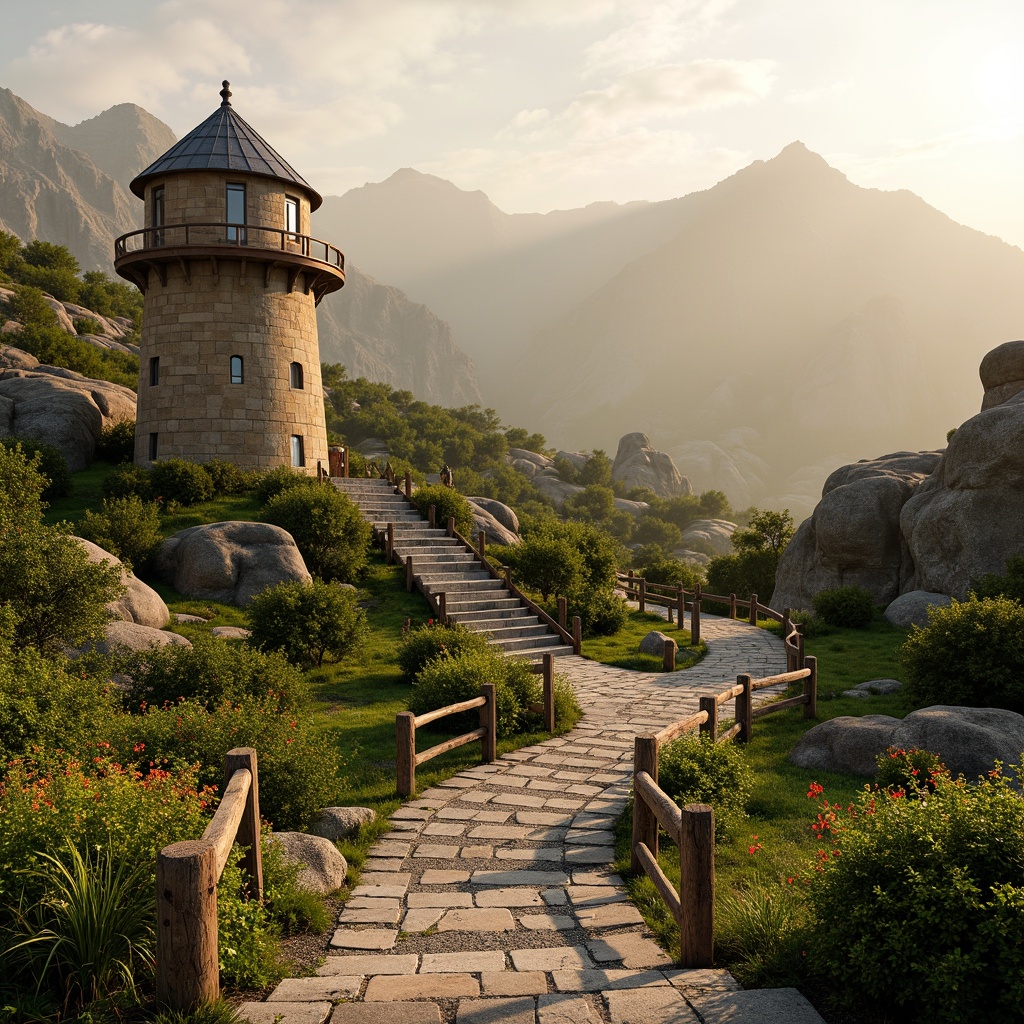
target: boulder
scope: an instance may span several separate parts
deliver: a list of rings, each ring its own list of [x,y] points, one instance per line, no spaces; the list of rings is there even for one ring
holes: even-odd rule
[[[494,499],[474,496],[466,498],[471,504],[488,513],[508,530],[514,533],[519,533],[519,523],[517,515],[510,507]]]
[[[693,493],[690,481],[681,475],[669,454],[655,450],[651,445],[648,436],[641,432],[634,432],[623,436],[620,440],[612,469],[612,479],[630,489],[637,487],[647,488],[663,499]]]
[[[105,639],[78,649],[70,649],[66,652],[72,659],[91,649],[107,655],[116,649],[126,649],[132,651],[145,651],[152,647],[162,647],[172,645],[191,647],[191,643],[186,638],[175,633],[123,620],[113,620],[105,625]]]
[[[210,629],[210,635],[217,638],[226,639],[247,639],[251,634],[250,630],[242,627],[228,626],[217,626]]]
[[[630,500],[617,497],[613,499],[613,506],[616,510],[627,512],[638,518],[649,510],[650,506],[647,502]]]
[[[58,322],[58,326],[69,334],[74,335],[77,333],[74,327],[71,316],[67,312],[63,303],[48,294],[43,294],[43,300],[55,314]]]
[[[901,582],[910,571],[901,535],[901,510],[939,464],[941,452],[900,452],[838,468],[825,482],[821,499],[810,518],[802,523],[780,558],[775,589],[769,605],[774,608],[810,609],[815,595],[823,590],[843,586],[859,586],[870,591],[876,604],[888,604],[900,594]]]
[[[534,486],[544,495],[552,500],[557,507],[561,507],[565,500],[573,495],[580,493],[584,489],[582,486],[565,482],[552,470],[541,470],[532,479]]]
[[[362,825],[372,823],[376,818],[376,813],[373,809],[364,807],[326,807],[313,823],[310,830],[312,834],[334,842],[338,840],[354,836]]]
[[[998,406],[1012,397],[1024,391],[1024,340],[1017,340],[1002,344],[985,356],[980,366],[980,376],[985,391],[982,407],[982,411]]]
[[[6,345],[0,345],[0,369],[18,369],[33,370],[40,365],[39,360],[34,356],[15,347]]]
[[[908,591],[895,599],[885,610],[884,618],[893,625],[902,627],[919,626],[927,626],[929,618],[928,614],[929,608],[946,606],[952,603],[952,599],[944,594],[930,593],[926,591]]]
[[[473,512],[474,526],[474,537],[469,539],[475,540],[476,534],[482,531],[485,535],[487,541],[508,546],[515,546],[522,543],[520,537],[514,532],[507,528],[489,512],[478,506],[474,499],[470,499],[470,505]]]
[[[0,436],[19,436],[54,445],[63,452],[72,473],[85,469],[93,459],[103,426],[126,419],[134,421],[136,413],[136,396],[130,389],[107,381],[92,380],[70,370],[38,364],[34,369],[7,368],[0,371]]]
[[[320,836],[296,832],[278,832],[271,835],[271,840],[281,848],[285,863],[302,865],[296,883],[302,888],[325,895],[336,891],[344,882],[347,872],[347,862],[331,841]]]
[[[639,647],[640,653],[655,656],[659,658],[663,657],[664,651],[664,645],[666,641],[671,642],[676,650],[679,648],[674,639],[659,631],[654,630],[648,633],[641,641]]]
[[[863,776],[874,776],[876,769],[876,756],[892,744],[892,736],[900,720],[890,716],[870,715],[862,717],[842,716],[823,722],[807,731],[799,740],[789,755],[788,760],[798,767],[818,771],[832,771]]]
[[[126,588],[125,594],[120,598],[109,603],[106,607],[116,619],[160,630],[170,622],[170,614],[166,605],[158,593],[127,570],[120,560],[91,541],[76,537],[74,538],[85,550],[90,562],[109,562],[120,569],[120,581]]]
[[[245,606],[255,595],[280,582],[295,580],[308,582],[311,577],[291,535],[279,527],[264,523],[231,521],[190,527],[165,540],[158,559],[158,571],[164,580],[185,596]]]
[[[681,544],[685,549],[699,543],[701,549],[717,556],[732,554],[732,536],[737,528],[735,524],[728,521],[715,519],[705,519],[691,521],[683,531]]]
[[[506,457],[509,463],[513,465],[518,462],[525,462],[534,466],[537,471],[553,467],[555,461],[548,456],[533,452],[528,450],[517,448],[509,448]]]
[[[857,691],[874,695],[887,695],[900,691],[903,687],[903,683],[899,680],[888,678],[870,680],[856,685],[853,689]]]
[[[563,460],[569,463],[578,472],[583,470],[589,458],[585,452],[569,452],[560,450],[556,453],[555,460]]]
[[[902,589],[945,594],[961,600],[967,596],[973,582],[988,573],[1004,573],[1009,556],[1024,554],[1024,534],[1019,527],[1024,520],[1024,391],[970,418],[956,430],[935,470],[903,506],[900,522],[903,536],[913,567]]]

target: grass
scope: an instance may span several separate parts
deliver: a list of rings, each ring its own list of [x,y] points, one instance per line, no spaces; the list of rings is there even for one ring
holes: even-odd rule
[[[640,671],[659,672],[664,671],[663,658],[639,653],[639,644],[646,635],[653,630],[664,632],[677,642],[678,647],[676,665],[677,670],[688,668],[700,661],[708,650],[703,642],[693,647],[690,646],[690,632],[675,625],[669,625],[664,618],[652,613],[630,610],[625,626],[612,636],[584,639],[582,647],[582,655],[592,660],[615,667]]]

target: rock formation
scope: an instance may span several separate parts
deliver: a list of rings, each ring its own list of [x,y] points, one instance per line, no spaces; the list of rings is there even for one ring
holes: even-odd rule
[[[170,613],[162,598],[150,587],[126,569],[119,559],[91,541],[76,537],[74,538],[85,550],[91,563],[107,562],[120,569],[120,581],[125,587],[124,595],[106,606],[116,619],[160,630],[170,623]]]
[[[981,362],[980,375],[985,392],[982,407],[982,411],[1001,404],[1024,390],[1024,340],[1015,340],[1003,344],[988,353]]]
[[[659,497],[668,498],[692,494],[693,490],[689,480],[682,476],[670,456],[653,448],[647,435],[641,432],[634,432],[623,436],[620,440],[612,468],[612,479],[629,489],[640,487],[647,488]]]

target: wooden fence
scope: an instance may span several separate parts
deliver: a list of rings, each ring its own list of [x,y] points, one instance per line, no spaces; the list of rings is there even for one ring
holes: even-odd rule
[[[406,797],[412,795],[416,788],[416,767],[446,752],[477,740],[481,740],[483,764],[493,762],[496,758],[496,709],[495,686],[492,682],[481,685],[481,696],[417,716],[408,711],[396,714],[396,741],[397,789],[399,794]],[[476,729],[436,745],[420,753],[416,753],[416,729],[431,722],[474,708],[480,708],[480,727]]]
[[[188,1011],[220,997],[217,914],[217,885],[236,840],[246,848],[242,863],[249,880],[249,898],[262,898],[263,883],[256,751],[251,748],[230,749],[224,760],[225,789],[217,810],[200,840],[183,841],[165,847],[158,853],[156,869],[157,912],[156,947],[156,992],[158,1002],[178,1011]]]

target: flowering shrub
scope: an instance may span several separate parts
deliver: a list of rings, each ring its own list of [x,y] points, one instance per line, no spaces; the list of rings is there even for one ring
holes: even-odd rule
[[[877,769],[875,781],[879,788],[885,790],[901,789],[906,793],[911,794],[923,788],[934,792],[936,776],[946,773],[946,769],[937,754],[916,748],[906,749],[891,747],[876,757]]]

